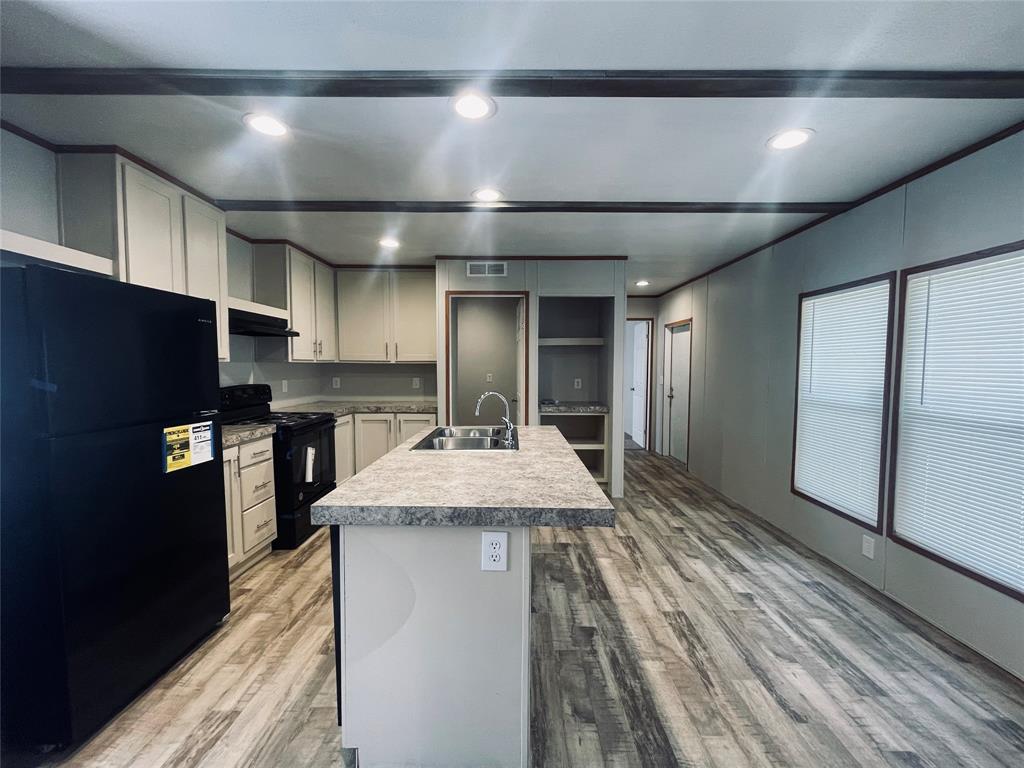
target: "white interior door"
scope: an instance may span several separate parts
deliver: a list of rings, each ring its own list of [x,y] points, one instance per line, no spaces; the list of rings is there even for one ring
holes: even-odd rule
[[[525,401],[526,384],[526,361],[527,349],[525,300],[520,299],[517,305],[516,344],[517,388],[513,401],[510,405],[512,423],[522,424],[526,421],[522,417],[526,412],[528,405]]]
[[[665,363],[666,380],[665,385],[666,418],[665,443],[665,452],[684,463],[688,462],[688,440],[690,360],[690,339],[691,327],[688,323],[667,329]]]
[[[633,433],[634,424],[633,415],[635,382],[634,357],[635,331],[638,323],[634,321],[627,321],[624,336],[623,365],[624,369],[622,378],[623,382],[622,402],[623,406],[623,426],[625,433],[635,440]]]
[[[648,376],[649,358],[649,336],[650,330],[648,322],[636,322],[633,336],[632,385],[632,404],[629,411],[632,419],[632,427],[630,433],[634,441],[644,448],[648,447],[648,437],[647,400],[649,388]]]

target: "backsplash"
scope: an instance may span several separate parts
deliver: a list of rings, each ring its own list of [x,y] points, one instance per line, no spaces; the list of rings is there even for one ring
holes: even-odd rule
[[[436,367],[433,363],[417,364],[295,363],[260,360],[255,359],[255,338],[231,335],[230,340],[231,362],[219,364],[220,386],[254,383],[265,383],[271,385],[273,400],[280,401],[314,397],[436,399]],[[413,377],[420,378],[420,388],[413,389]],[[288,392],[284,391],[283,381],[288,381]],[[333,387],[335,378],[339,379],[339,388]]]

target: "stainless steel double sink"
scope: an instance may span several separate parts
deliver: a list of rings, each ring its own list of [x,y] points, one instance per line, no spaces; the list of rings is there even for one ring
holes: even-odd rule
[[[518,430],[514,427],[510,430],[503,427],[459,427],[439,427],[435,429],[413,446],[411,450],[519,450]]]

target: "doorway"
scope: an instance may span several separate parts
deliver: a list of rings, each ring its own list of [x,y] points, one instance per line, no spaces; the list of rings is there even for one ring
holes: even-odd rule
[[[653,358],[653,318],[627,318],[625,335],[623,362],[624,366],[623,385],[623,393],[625,444],[626,450],[641,450],[650,448],[650,409],[652,374],[651,366]]]
[[[684,464],[688,463],[691,349],[691,319],[665,324],[664,405],[663,452],[675,458]]]
[[[485,391],[496,391],[505,396],[509,404],[509,417],[514,424],[528,424],[528,311],[526,295],[521,293],[450,292],[446,294],[446,312],[447,424],[452,425],[497,425],[505,414],[504,407],[499,398],[491,397],[482,404],[479,417],[475,413],[476,401]]]

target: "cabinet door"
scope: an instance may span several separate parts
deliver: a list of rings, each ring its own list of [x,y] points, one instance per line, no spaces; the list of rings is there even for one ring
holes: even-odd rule
[[[123,167],[123,194],[125,229],[124,275],[129,283],[180,293],[185,293],[185,282],[182,235],[181,193],[173,186],[126,163]]]
[[[354,416],[350,415],[338,419],[335,428],[335,461],[336,483],[340,483],[355,474]]]
[[[187,293],[192,296],[211,300],[217,303],[218,343],[218,358],[227,361],[229,353],[227,293],[226,222],[224,212],[186,195],[183,199],[184,242],[185,269]]]
[[[314,262],[315,278],[315,308],[316,334],[318,346],[316,356],[319,361],[338,361],[338,325],[336,313],[336,294],[334,270],[319,262]]]
[[[392,275],[391,305],[394,352],[392,359],[402,362],[427,361],[436,361],[436,311],[435,307],[436,283],[434,272],[422,270],[396,270]]]
[[[290,339],[292,361],[315,361],[316,344],[314,278],[314,263],[311,258],[294,249],[289,248],[289,305],[291,328],[300,335]]]
[[[341,361],[393,361],[390,339],[390,272],[383,270],[338,270],[337,281],[340,357]]]
[[[355,450],[356,472],[359,472],[392,449],[395,445],[395,420],[393,414],[355,414]]]
[[[432,427],[436,426],[436,414],[397,414],[397,432],[398,430],[397,444],[401,444],[426,427]]]
[[[241,514],[242,510],[237,468],[238,456],[237,448],[232,448],[224,451],[222,457],[224,483],[226,528],[227,534],[228,564],[230,570],[238,562],[241,552]]]

